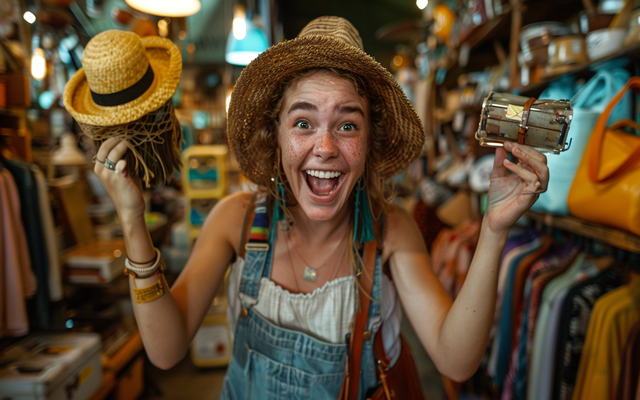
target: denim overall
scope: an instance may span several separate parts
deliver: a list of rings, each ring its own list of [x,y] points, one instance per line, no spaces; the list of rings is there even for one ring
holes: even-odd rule
[[[236,326],[231,360],[228,367],[220,399],[242,400],[247,399],[303,399],[322,400],[338,398],[344,377],[347,348],[346,339],[344,344],[331,344],[312,337],[304,333],[279,327],[266,320],[253,311],[252,307],[257,301],[261,278],[270,276],[275,236],[275,224],[271,224],[268,235],[260,236],[253,233],[266,232],[265,227],[269,226],[266,203],[261,201],[256,204],[256,215],[252,227],[252,235],[248,243],[239,291],[242,306],[241,315]],[[371,339],[363,343],[359,397],[363,400],[367,391],[378,386],[372,347],[373,343]],[[372,296],[376,301],[370,304],[367,327],[374,335],[380,324],[381,272],[381,258],[379,254],[376,259]],[[251,250],[250,245],[261,242],[264,250]],[[370,326],[372,320],[377,321],[376,326]]]

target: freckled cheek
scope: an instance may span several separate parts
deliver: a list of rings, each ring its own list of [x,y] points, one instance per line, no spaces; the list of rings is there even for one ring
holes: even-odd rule
[[[350,161],[350,163],[362,164],[363,166],[366,161],[366,152],[367,148],[366,144],[360,141],[352,141],[344,144],[342,148],[342,152],[346,159]]]
[[[304,159],[308,152],[305,148],[304,144],[300,141],[292,139],[282,146],[283,164],[287,164],[291,167],[298,168]]]

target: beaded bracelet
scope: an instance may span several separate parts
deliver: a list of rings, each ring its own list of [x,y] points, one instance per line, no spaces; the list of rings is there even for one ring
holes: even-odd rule
[[[162,268],[159,268],[162,259],[161,254],[159,249],[155,248],[154,249],[156,253],[156,258],[154,263],[151,267],[141,268],[133,267],[130,262],[129,258],[125,258],[125,274],[129,272],[133,273],[134,277],[138,278],[142,277],[146,277],[154,275],[154,273],[158,271],[162,272]]]

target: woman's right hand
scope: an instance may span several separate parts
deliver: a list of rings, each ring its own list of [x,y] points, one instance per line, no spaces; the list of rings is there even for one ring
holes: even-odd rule
[[[145,204],[141,188],[140,181],[135,177],[125,175],[126,161],[124,157],[128,149],[128,145],[127,141],[115,138],[108,138],[98,149],[94,171],[104,186],[107,192],[114,204],[121,220],[133,217],[144,217]],[[115,169],[108,168],[105,164],[106,158],[115,164]]]

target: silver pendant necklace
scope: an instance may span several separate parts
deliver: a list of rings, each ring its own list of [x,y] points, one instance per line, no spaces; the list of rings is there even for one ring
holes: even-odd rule
[[[301,260],[305,263],[305,267],[303,273],[303,279],[307,281],[311,281],[311,282],[315,281],[317,277],[318,271],[326,266],[330,260],[330,259],[323,263],[320,267],[315,269],[310,267],[308,262],[302,257],[295,247],[293,247],[295,252]],[[292,247],[289,237],[289,230],[285,234],[287,242],[287,250],[289,251],[289,248]],[[293,269],[293,264],[291,259],[290,252],[289,256],[291,264],[292,270],[294,273],[295,278],[295,272]],[[336,272],[339,268],[339,264],[336,268]],[[342,258],[339,260],[342,261]]]

